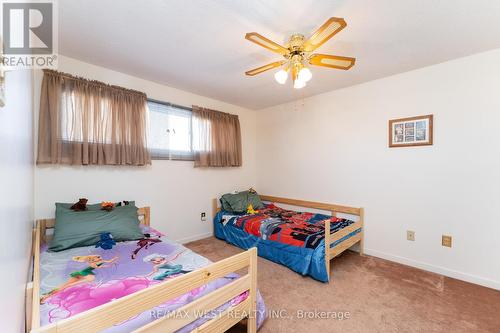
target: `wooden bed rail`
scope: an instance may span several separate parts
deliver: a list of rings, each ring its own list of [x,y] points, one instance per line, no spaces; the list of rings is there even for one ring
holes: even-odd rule
[[[310,201],[301,200],[285,198],[278,197],[265,195],[259,195],[260,199],[263,201],[286,204],[299,207],[310,208],[328,211],[331,212],[348,214],[358,216],[360,216],[362,212],[362,208],[352,207],[334,204],[323,203]],[[213,218],[220,209],[219,204],[219,199],[215,198],[212,201],[212,206]]]
[[[197,328],[196,332],[223,332],[241,320],[237,315],[243,313],[250,314],[248,321],[248,332],[256,332],[256,278],[257,252],[256,247],[252,249],[176,278],[161,283],[126,296],[49,325],[33,330],[32,333],[40,333],[99,332],[103,330],[159,305],[166,301],[180,296],[192,290],[235,271],[248,267],[249,273],[222,287],[136,330],[135,332],[174,332],[197,319],[196,316],[211,311],[244,292],[249,290],[249,298],[235,306],[229,308]]]
[[[264,195],[259,195],[262,201],[266,201],[291,205],[300,207],[318,209],[332,212],[349,214],[359,216],[361,208],[350,207],[341,205],[324,203],[309,201],[277,197]]]
[[[195,300],[169,314],[159,318],[135,331],[136,332],[174,332],[197,319],[202,314],[208,313],[246,291],[249,293],[247,299],[235,306],[231,306],[224,311],[216,315],[196,329],[196,332],[223,332],[242,320],[241,314],[249,315],[247,319],[247,333],[255,333],[257,328],[256,318],[257,304],[257,248],[252,248],[244,252],[222,260],[175,278],[158,284],[54,323],[40,327],[40,247],[42,239],[42,223],[37,223],[34,233],[33,247],[34,265],[33,283],[28,285],[27,289],[30,302],[27,307],[27,331],[33,333],[54,333],[99,332],[103,330],[177,297],[217,279],[244,268],[248,268],[248,273],[226,285]],[[149,222],[149,208],[140,210],[144,216],[144,224]]]
[[[340,213],[356,216],[358,217],[357,221],[345,228],[341,229],[333,233],[326,232],[330,229],[330,220],[325,221],[325,266],[330,280],[330,260],[337,256],[357,243],[359,243],[359,254],[364,255],[364,209],[360,207],[352,207],[334,204],[278,197],[259,194],[260,200],[268,202],[279,203],[294,206],[322,210],[331,212],[332,216],[336,216]],[[216,197],[212,202],[213,210],[213,218],[220,210],[219,201]],[[336,246],[330,246],[337,242]],[[357,234],[352,234],[357,231]],[[341,240],[345,237],[345,240]]]

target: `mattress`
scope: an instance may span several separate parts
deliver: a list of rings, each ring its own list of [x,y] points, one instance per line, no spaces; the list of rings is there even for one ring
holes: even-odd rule
[[[267,204],[264,209],[259,210],[258,214],[246,215],[235,215],[221,210],[214,219],[214,226],[215,236],[241,248],[246,249],[257,246],[259,256],[263,257],[277,263],[287,266],[299,274],[308,275],[319,281],[328,282],[328,276],[325,263],[324,227],[326,219],[330,220],[330,232],[334,233],[354,223],[352,220],[314,213],[289,210],[283,209],[273,204]],[[362,230],[358,229],[329,245],[333,247],[358,233]]]
[[[193,270],[209,265],[211,261],[178,244],[167,239],[161,233],[150,227],[142,226],[145,237],[139,241],[120,242],[110,249],[104,249],[91,246],[74,248],[59,252],[49,252],[45,245],[41,250],[40,260],[41,292],[40,318],[42,326],[67,318],[156,284],[175,278]],[[104,331],[108,333],[115,332],[130,332],[225,285],[238,278],[238,274],[230,274],[191,291],[175,299],[170,300],[153,309],[144,312]],[[257,323],[259,328],[265,317],[265,306],[260,293],[257,294]],[[215,310],[216,313],[245,300],[249,296],[247,291]],[[189,332],[207,321],[213,313],[199,318],[178,332]]]

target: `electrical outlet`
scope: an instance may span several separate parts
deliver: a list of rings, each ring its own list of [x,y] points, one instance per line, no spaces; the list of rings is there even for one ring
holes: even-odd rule
[[[415,241],[415,232],[410,230],[407,230],[407,240],[410,241]]]
[[[201,222],[202,221],[206,221],[206,213],[204,212],[203,211],[200,215]]]
[[[451,249],[452,245],[452,236],[446,235],[442,235],[442,246],[446,247],[450,247]]]

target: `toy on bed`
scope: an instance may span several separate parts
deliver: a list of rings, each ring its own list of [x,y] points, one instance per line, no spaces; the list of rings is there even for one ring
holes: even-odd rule
[[[254,214],[258,214],[259,212],[258,210],[254,210],[253,205],[251,204],[249,204],[247,208],[247,214],[254,215]]]
[[[79,201],[71,206],[70,209],[74,211],[86,211],[87,209],[87,205],[88,199],[84,198],[80,198]]]
[[[95,247],[97,248],[99,247],[105,250],[107,250],[112,249],[115,244],[116,246],[116,243],[111,234],[112,233],[106,232],[100,234],[100,240],[96,243]]]
[[[104,210],[108,211],[108,212],[112,211],[115,207],[115,203],[111,202],[102,202],[101,205],[101,209]]]
[[[144,233],[144,238],[139,239],[137,243],[137,247],[132,253],[131,258],[134,259],[136,258],[138,254],[143,248],[147,250],[148,248],[156,243],[162,242],[160,238],[161,236],[159,235],[155,238],[151,238],[151,234],[147,233],[145,235]]]

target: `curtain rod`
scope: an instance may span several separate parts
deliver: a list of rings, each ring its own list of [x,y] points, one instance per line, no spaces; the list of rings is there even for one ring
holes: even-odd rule
[[[158,100],[150,98],[147,99],[147,100],[152,102],[160,104],[177,108],[182,109],[189,111],[192,111],[192,108],[176,104],[171,103]]]
[[[147,98],[145,93],[137,90],[126,88],[119,86],[110,84],[97,80],[89,79],[85,77],[81,76],[74,75],[67,73],[49,69],[43,69],[44,74],[50,75],[62,78],[63,80],[66,79],[75,81],[79,81],[83,83],[109,89],[114,89],[131,93],[138,94]]]

